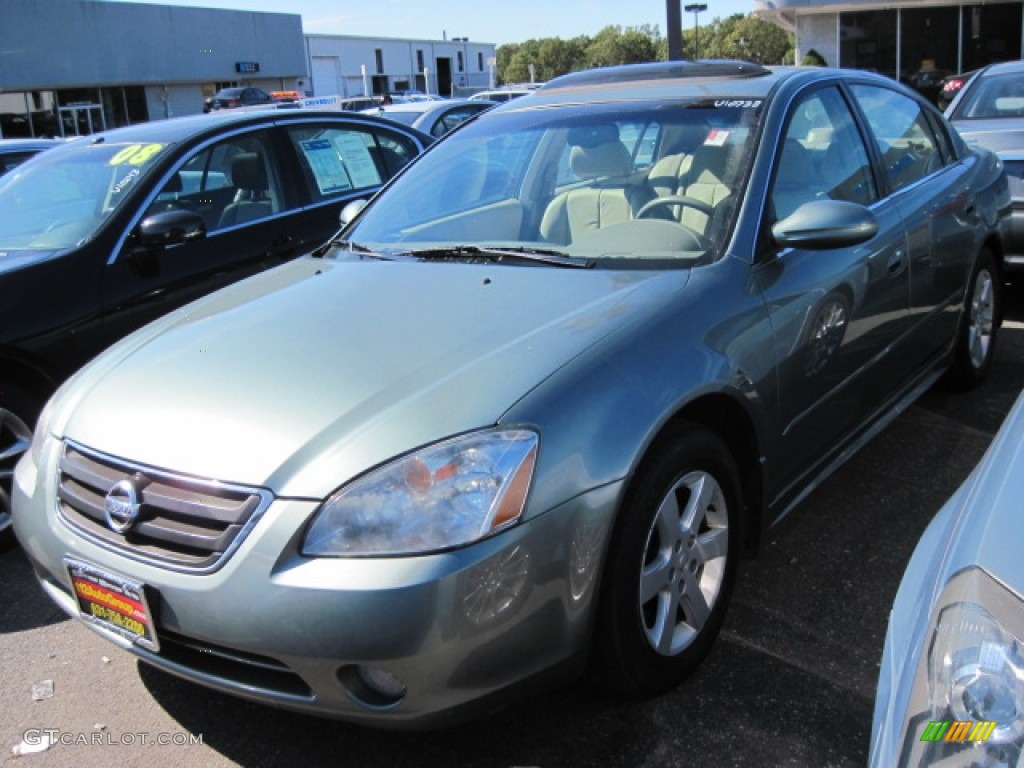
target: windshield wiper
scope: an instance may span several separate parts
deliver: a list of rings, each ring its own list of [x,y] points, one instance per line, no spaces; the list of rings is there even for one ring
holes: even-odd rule
[[[403,255],[426,260],[471,261],[475,258],[490,262],[501,263],[507,259],[567,268],[593,268],[596,263],[589,260],[582,260],[570,257],[559,250],[522,247],[498,247],[471,245],[455,245],[451,246],[406,251]]]
[[[390,258],[366,246],[356,242],[343,239],[335,238],[314,250],[311,254],[317,257],[322,257],[328,253],[331,249],[335,248],[359,254],[366,254],[379,259],[388,259]]]

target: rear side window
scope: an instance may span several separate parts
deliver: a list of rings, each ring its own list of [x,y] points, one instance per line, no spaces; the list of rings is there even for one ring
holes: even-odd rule
[[[896,191],[921,179],[942,168],[944,163],[939,143],[927,118],[920,106],[915,100],[887,88],[859,84],[852,86],[852,90],[869,124],[882,159],[890,190]]]
[[[300,161],[311,197],[316,201],[328,199],[354,191],[372,188],[383,184],[406,165],[417,153],[417,148],[411,140],[396,134],[375,131],[357,126],[304,125],[288,127],[288,134]]]

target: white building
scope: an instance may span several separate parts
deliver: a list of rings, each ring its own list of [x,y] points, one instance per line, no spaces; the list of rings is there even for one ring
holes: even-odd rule
[[[482,90],[494,86],[495,44],[471,42],[464,38],[438,41],[359,37],[340,35],[311,34],[305,36],[314,96],[338,95],[348,97],[412,90],[447,96],[459,93]]]
[[[225,86],[250,85],[264,89],[348,96],[414,89],[447,95],[460,87],[478,91],[490,86],[496,46],[459,39],[439,41],[316,35],[304,36],[300,15],[87,0],[0,0],[0,137],[84,135],[127,124],[202,112],[203,99]]]

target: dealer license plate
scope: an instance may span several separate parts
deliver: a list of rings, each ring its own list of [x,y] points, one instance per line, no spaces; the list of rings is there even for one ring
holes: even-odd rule
[[[155,652],[160,649],[153,620],[145,595],[144,585],[140,582],[111,573],[97,566],[70,558],[64,558],[69,573],[74,594],[82,619],[113,633],[135,644]]]

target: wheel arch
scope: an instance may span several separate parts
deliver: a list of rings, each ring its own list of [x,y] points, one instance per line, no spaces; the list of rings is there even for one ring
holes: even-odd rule
[[[56,380],[42,365],[15,349],[0,346],[0,398],[2,398],[5,385],[15,387],[39,400],[44,402],[52,394],[56,387]]]
[[[644,475],[643,469],[664,446],[689,425],[696,424],[708,429],[723,441],[733,458],[739,476],[743,507],[741,518],[741,551],[746,558],[756,556],[760,546],[763,515],[763,492],[761,451],[754,420],[749,412],[735,397],[725,393],[715,393],[702,396],[684,405],[663,424],[650,442],[632,473],[627,487],[626,496],[632,493],[638,478]]]

